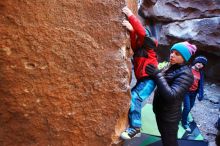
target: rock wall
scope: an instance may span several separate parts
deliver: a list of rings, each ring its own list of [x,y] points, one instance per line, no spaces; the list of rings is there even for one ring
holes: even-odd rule
[[[127,113],[129,108],[130,94],[129,85],[130,71],[129,73],[130,64],[127,54],[128,52],[125,45],[127,41],[125,30],[122,27],[121,23],[124,16],[121,11],[122,7],[127,3],[123,0],[92,0],[87,0],[83,1],[75,0],[31,0],[33,1],[21,0],[17,1],[11,0],[0,1],[0,71],[0,146],[41,146],[45,145],[56,146],[105,146],[118,143],[118,134],[125,128],[127,121]],[[134,7],[136,3],[131,0],[127,2]]]
[[[153,19],[157,24],[158,30],[156,35],[159,36],[159,42],[160,46],[159,51],[162,55],[160,56],[167,56],[169,53],[169,49],[172,44],[176,42],[186,40],[197,45],[198,50],[196,55],[206,55],[209,60],[207,71],[207,76],[216,80],[220,81],[219,65],[220,59],[219,60],[220,52],[220,32],[218,31],[220,28],[220,0],[205,0],[201,1],[179,0],[143,0],[141,6],[139,10],[139,14],[145,19]]]

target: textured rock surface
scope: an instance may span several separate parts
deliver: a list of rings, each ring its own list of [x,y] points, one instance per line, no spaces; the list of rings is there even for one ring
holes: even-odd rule
[[[203,51],[212,52],[220,56],[220,45],[219,47],[220,41],[220,32],[216,30],[220,30],[220,17],[214,17],[212,18],[197,19],[182,21],[184,22],[176,22],[172,23],[162,26],[160,43],[163,45],[168,45],[174,42],[175,41],[167,38],[175,38],[175,40],[187,40],[191,42],[193,42],[199,46],[201,46],[199,48],[205,50]],[[204,47],[206,48],[201,48]]]
[[[18,145],[27,146],[33,145],[69,146],[73,145],[78,146],[102,146],[117,143],[119,133],[125,128],[127,120],[127,113],[129,106],[130,93],[129,92],[129,73],[127,57],[125,46],[126,40],[125,33],[125,29],[122,29],[121,23],[124,16],[121,12],[121,8],[125,5],[125,1],[121,0],[111,1],[90,0],[80,1],[75,0],[63,1],[46,0],[33,1],[21,0],[17,1],[11,0],[0,1],[0,28],[1,32],[0,37],[0,126],[0,146]]]
[[[206,18],[215,17],[219,17],[220,11],[220,1],[218,0],[202,0],[204,1],[196,0],[192,1],[188,0],[143,0],[143,7],[145,16],[150,17],[156,17],[156,19],[163,21],[181,21],[191,19]]]
[[[220,52],[220,32],[218,31],[220,28],[220,1],[216,0],[207,0],[201,1],[197,0],[193,1],[187,0],[142,0],[143,3],[139,9],[139,13],[144,19],[153,18],[155,22],[156,36],[159,40],[159,51],[160,57],[164,59],[168,59],[169,50],[170,46],[174,43],[180,41],[188,41],[192,43],[197,45],[198,50],[196,55],[205,55],[208,57],[209,63],[207,67],[207,76],[216,80],[220,81],[219,67],[220,58],[219,60]]]

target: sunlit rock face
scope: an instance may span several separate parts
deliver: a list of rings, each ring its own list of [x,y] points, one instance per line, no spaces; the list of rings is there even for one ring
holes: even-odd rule
[[[127,114],[129,107],[130,96],[129,81],[131,64],[127,55],[126,42],[127,44],[126,30],[122,27],[121,23],[124,18],[121,9],[130,1],[116,0],[86,0],[82,1],[72,0],[63,0],[59,1],[49,0],[32,1],[20,0],[9,0],[5,1],[0,1],[0,70],[0,146],[98,146],[106,146],[118,143],[118,136],[126,126],[127,122]],[[136,8],[137,4],[131,1],[130,5]]]
[[[154,26],[156,30],[156,34],[155,34],[159,41],[159,49],[160,54],[159,58],[164,58],[168,59],[169,49],[173,43],[181,41],[189,41],[189,42],[197,45],[198,49],[196,55],[204,55],[208,57],[209,61],[206,71],[207,76],[216,80],[220,81],[220,74],[218,70],[220,65],[219,66],[220,58],[219,60],[220,52],[220,1],[216,0],[211,1],[209,0],[200,1],[180,0],[143,0],[139,10],[139,14],[141,15],[143,19],[153,19],[155,23]]]

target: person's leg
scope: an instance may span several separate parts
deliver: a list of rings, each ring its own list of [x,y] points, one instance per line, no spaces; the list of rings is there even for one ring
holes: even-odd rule
[[[160,116],[155,115],[157,125],[158,129],[158,130],[161,134],[162,130],[161,132],[162,126],[162,120],[159,118]]]
[[[129,121],[130,127],[124,131],[121,135],[121,138],[124,139],[129,139],[133,137],[138,133],[140,132],[141,124],[141,112],[142,102],[149,97],[152,92],[156,86],[153,80],[143,80],[139,82],[138,82],[135,87],[131,90],[131,103],[129,113]]]
[[[143,100],[141,99],[136,91],[136,88],[142,86],[142,84],[140,82],[135,85],[135,86],[131,91],[131,102],[128,116],[129,118],[129,127],[123,132],[122,132],[120,137],[125,140],[127,139],[131,139],[133,137],[138,133],[140,132],[141,122],[141,112],[140,114],[141,110],[141,104]]]
[[[156,117],[156,118],[158,129],[161,135],[161,139],[163,144],[163,146],[178,146],[177,138],[178,126],[178,122],[174,122],[170,123],[169,122],[165,122],[161,119]]]
[[[190,98],[190,112],[191,110],[194,105],[196,97],[197,94],[194,92],[189,94]]]
[[[217,135],[215,139],[215,142],[217,146],[220,146],[220,130],[219,132],[218,130]]]
[[[132,89],[131,94],[131,104],[129,114],[129,119],[130,125],[131,127],[140,128],[141,126],[141,106],[142,102],[148,98],[151,94],[156,86],[154,81],[152,80],[144,80],[140,82]]]
[[[156,86],[155,82],[153,80],[149,79],[144,79],[146,80],[141,81],[143,85],[136,88],[136,92],[137,92],[139,96],[143,101],[148,99],[151,94],[154,90]]]
[[[182,114],[182,126],[187,132],[191,132],[191,130],[189,126],[187,121],[190,110],[191,105],[190,104],[190,95],[191,94],[187,93],[184,98],[183,106],[184,104],[184,106]]]
[[[129,114],[129,122],[131,127],[141,127],[141,120],[140,122],[141,116],[141,104],[143,100],[141,99],[135,90],[132,90],[131,93],[131,100]]]
[[[182,125],[187,125],[187,119],[190,109],[190,97],[188,93],[184,96],[184,100],[183,104],[184,108],[183,106],[182,117]]]
[[[176,123],[166,123],[166,121],[163,125],[162,131],[161,133],[161,137],[163,145],[164,146],[178,146],[177,136],[178,128],[178,122]]]
[[[189,92],[188,96],[189,95],[190,108],[189,111],[190,114],[190,112],[194,105],[197,93],[195,92]],[[191,121],[188,113],[187,120],[187,122],[188,124],[192,122],[193,121],[191,118]]]

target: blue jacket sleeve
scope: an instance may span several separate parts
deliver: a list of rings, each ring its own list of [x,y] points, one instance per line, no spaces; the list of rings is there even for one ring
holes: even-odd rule
[[[197,97],[200,102],[204,97],[204,74],[202,70],[200,73],[200,78],[198,90],[199,96]]]

